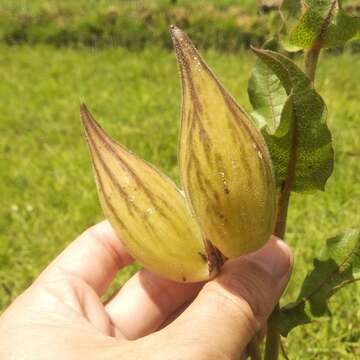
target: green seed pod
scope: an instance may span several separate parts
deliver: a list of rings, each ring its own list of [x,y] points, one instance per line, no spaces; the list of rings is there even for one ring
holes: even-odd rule
[[[173,182],[151,165],[130,152],[110,138],[96,122],[85,106],[81,105],[81,114],[91,155],[100,201],[105,215],[132,256],[145,267],[175,281],[200,281],[209,279],[217,274],[225,258],[232,258],[255,250],[264,245],[273,231],[276,214],[276,188],[269,155],[261,135],[255,128],[246,114],[216,79],[185,34],[173,26],[172,33],[181,73],[183,93],[182,118],[179,152],[180,173],[185,195],[177,188]]]
[[[111,139],[96,122],[87,109],[85,105],[81,105],[81,114],[91,155],[100,201],[105,215],[132,256],[145,267],[164,276],[176,281],[199,281],[208,279],[210,275],[204,245],[199,227],[191,215],[184,197],[172,181],[149,164],[127,150],[122,146]]]
[[[263,246],[273,232],[276,216],[276,188],[269,153],[262,136],[253,125],[248,116],[222,86],[202,59],[190,40],[183,32],[175,27],[171,28],[182,80],[182,119],[179,152],[180,171],[182,184],[193,211],[205,237],[226,257],[231,258],[256,250]]]

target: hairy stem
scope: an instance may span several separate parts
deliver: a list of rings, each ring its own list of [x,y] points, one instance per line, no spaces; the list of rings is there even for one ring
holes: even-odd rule
[[[336,8],[337,0],[332,0],[326,16],[321,26],[320,31],[317,37],[315,42],[310,49],[306,51],[305,56],[305,72],[309,79],[314,82],[317,64],[321,48],[327,33],[328,28],[332,20],[335,8]]]
[[[312,82],[314,82],[316,70],[317,65],[320,52],[320,48],[319,47],[315,47],[310,49],[305,53],[305,72],[306,74]]]
[[[288,171],[287,176],[281,188],[278,204],[279,204],[278,209],[277,221],[275,227],[274,235],[284,240],[286,229],[286,224],[289,202],[295,176],[296,164],[297,158],[298,136],[297,122],[295,116],[294,123],[294,127],[291,152],[288,167]],[[265,360],[277,360],[279,355],[280,338],[280,334],[277,327],[276,320],[280,308],[278,303],[268,320],[267,329],[267,335],[265,349]]]

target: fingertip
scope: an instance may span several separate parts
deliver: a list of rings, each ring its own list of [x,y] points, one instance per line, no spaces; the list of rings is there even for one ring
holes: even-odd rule
[[[104,220],[91,226],[86,230],[83,232],[82,236],[90,234],[94,236],[99,237],[105,236],[106,237],[110,237],[113,239],[118,239],[118,238],[113,228],[108,220]]]
[[[292,269],[293,265],[294,259],[293,253],[291,248],[285,241],[278,237],[274,236],[275,240],[275,244],[283,253],[283,255],[287,257],[289,261],[290,268]]]
[[[100,295],[105,291],[116,274],[120,269],[131,263],[133,259],[127,251],[125,247],[118,238],[115,232],[108,221],[105,220],[85,230],[81,235],[68,245],[65,249],[44,271],[41,278],[49,278],[60,271],[67,276],[76,277],[89,285]]]
[[[81,238],[89,239],[91,238],[103,246],[108,252],[111,256],[113,260],[117,263],[119,268],[123,267],[123,266],[128,264],[134,260],[132,256],[128,252],[121,240],[117,235],[114,229],[108,220],[104,220],[87,229],[80,237]]]

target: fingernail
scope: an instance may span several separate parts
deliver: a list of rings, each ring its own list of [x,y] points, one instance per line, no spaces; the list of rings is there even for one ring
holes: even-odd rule
[[[256,261],[260,265],[269,273],[275,278],[280,279],[289,274],[292,266],[292,254],[290,248],[281,240],[277,238],[273,237],[268,242],[265,246],[256,252],[250,255],[252,259]]]

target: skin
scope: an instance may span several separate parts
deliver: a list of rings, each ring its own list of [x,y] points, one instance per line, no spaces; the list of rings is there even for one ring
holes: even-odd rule
[[[1,360],[90,359],[108,360],[117,359],[197,359],[237,359],[239,354],[244,353],[250,340],[260,331],[288,283],[292,265],[291,251],[280,239],[271,238],[266,246],[257,252],[226,263],[220,275],[215,279],[204,284],[181,284],[172,282],[146,270],[138,271],[105,305],[100,298],[119,270],[133,261],[106,220],[87,230],[74,241],[51,263],[28,289],[13,302],[0,318],[0,356]]]

